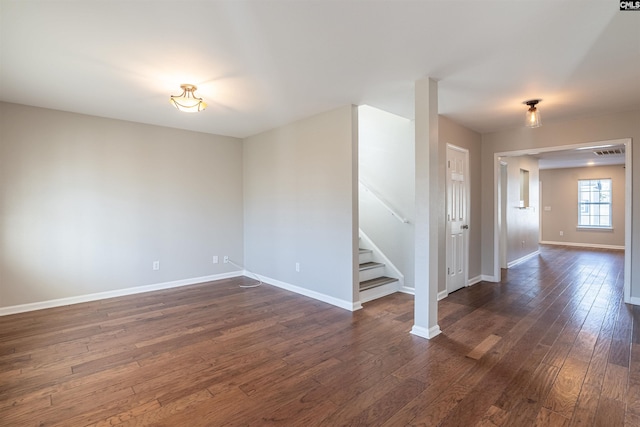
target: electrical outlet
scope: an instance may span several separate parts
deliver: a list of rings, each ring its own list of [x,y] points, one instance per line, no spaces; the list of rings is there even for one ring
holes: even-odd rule
[[[295,270],[296,272],[300,272],[300,263],[298,262],[296,262],[295,266]]]
[[[212,260],[213,264],[217,264],[219,261],[218,256],[213,256]]]
[[[563,236],[564,234],[563,230],[562,232],[561,230],[559,233],[560,236]]]
[[[229,258],[228,256],[224,256],[223,259],[223,263],[229,263]]]
[[[159,270],[160,268],[160,262],[158,260],[153,262],[153,267],[152,265],[153,270]]]

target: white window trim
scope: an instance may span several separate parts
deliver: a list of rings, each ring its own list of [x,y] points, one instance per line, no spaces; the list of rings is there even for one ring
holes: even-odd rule
[[[606,178],[583,178],[578,179],[578,184],[580,181],[609,180],[610,182],[610,191],[609,189],[611,199],[609,203],[610,213],[610,219],[611,225],[609,226],[578,225],[576,226],[576,230],[580,231],[581,230],[605,231],[609,231],[613,230],[613,179],[610,177]],[[578,222],[580,219],[580,201],[578,198]],[[578,196],[580,193],[578,189]]]

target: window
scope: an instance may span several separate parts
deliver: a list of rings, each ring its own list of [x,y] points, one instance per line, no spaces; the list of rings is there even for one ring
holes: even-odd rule
[[[578,201],[579,205],[578,220],[578,227],[595,228],[611,228],[612,224],[611,220],[612,216],[611,203],[611,179],[591,179],[589,180],[578,180]]]

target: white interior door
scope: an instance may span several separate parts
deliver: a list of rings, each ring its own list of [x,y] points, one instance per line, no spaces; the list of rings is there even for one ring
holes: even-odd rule
[[[447,215],[446,227],[447,233],[447,292],[450,293],[467,285],[468,278],[468,225],[469,205],[468,160],[468,150],[447,144],[447,173],[446,177]]]

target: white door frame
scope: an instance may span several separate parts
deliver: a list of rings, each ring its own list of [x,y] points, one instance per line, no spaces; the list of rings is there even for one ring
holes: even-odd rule
[[[465,216],[468,227],[470,221],[470,195],[469,166],[469,150],[452,144],[446,143],[446,153],[445,157],[447,162],[449,161],[448,154],[449,149],[461,152],[465,157],[464,174],[465,178],[464,182],[465,192]],[[464,287],[469,286],[468,272],[469,258],[469,227],[463,231],[464,236]],[[449,241],[450,233],[448,218],[445,221],[446,226],[445,239],[446,263],[448,268]],[[447,173],[445,184],[445,206],[448,206],[449,201],[448,200],[450,180],[449,174]],[[446,278],[446,282],[445,286],[447,295],[449,292],[449,275],[447,271]]]
[[[499,160],[498,183],[498,200],[497,207],[498,211],[497,215],[498,219],[498,234],[500,240],[498,244],[499,250],[499,255],[498,264],[500,269],[507,268],[507,259],[506,252],[507,242],[506,238],[507,234],[506,213],[507,179],[508,178],[507,171],[508,163],[502,159]]]
[[[500,157],[507,156],[520,156],[529,154],[534,151],[538,153],[543,152],[550,152],[570,149],[583,148],[601,145],[625,145],[625,231],[624,302],[640,305],[640,297],[631,298],[631,256],[632,218],[631,210],[632,206],[633,187],[632,170],[632,138],[625,138],[616,140],[598,141],[586,143],[540,148],[533,148],[522,150],[494,153],[494,269],[492,281],[499,282],[501,277],[499,260],[501,239],[500,238],[499,218],[500,210],[499,202],[500,180]]]

